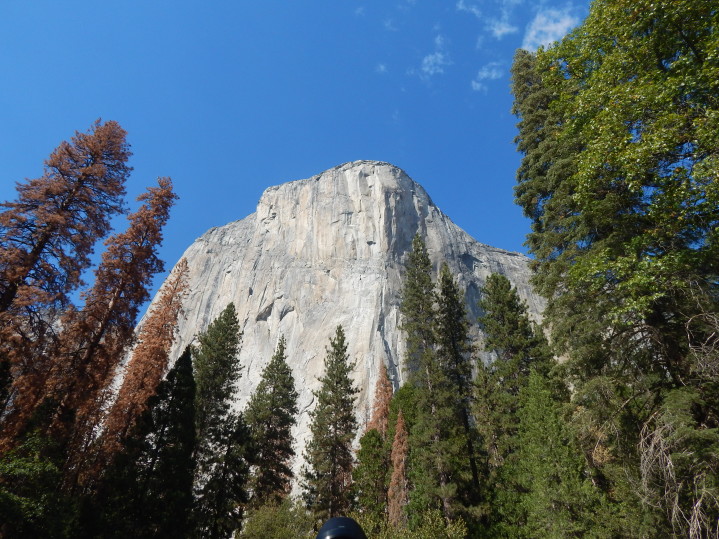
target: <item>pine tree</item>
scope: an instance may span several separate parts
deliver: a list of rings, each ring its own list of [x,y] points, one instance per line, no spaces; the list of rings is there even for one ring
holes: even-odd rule
[[[270,503],[279,503],[289,492],[293,475],[290,465],[294,455],[292,429],[296,423],[298,393],[297,393],[292,372],[286,361],[286,340],[281,336],[271,361],[263,371],[261,381],[251,397],[245,412],[246,420],[252,436],[254,452],[250,489],[252,493],[252,506],[257,507]]]
[[[408,483],[406,470],[409,450],[408,443],[408,436],[402,412],[401,409],[397,415],[397,419],[394,431],[395,432],[391,451],[391,458],[392,472],[388,492],[388,519],[390,524],[394,527],[404,527],[407,522],[407,516],[405,511],[408,501]]]
[[[387,494],[389,474],[391,445],[387,439],[390,406],[393,394],[392,385],[388,377],[386,367],[383,363],[380,368],[375,390],[373,412],[364,434],[360,439],[360,447],[357,453],[357,464],[353,472],[353,477],[358,507],[363,514],[368,515],[373,522],[380,523],[386,521],[387,513]]]
[[[87,133],[76,133],[70,142],[62,142],[47,159],[42,177],[17,185],[18,197],[17,202],[5,202],[0,205],[4,210],[0,215],[0,356],[9,363],[14,382],[11,392],[12,409],[4,417],[6,422],[0,440],[6,447],[17,434],[17,428],[13,424],[19,413],[24,424],[34,408],[20,409],[27,393],[36,390],[27,378],[34,373],[47,371],[46,358],[56,346],[57,318],[70,303],[69,296],[82,284],[81,275],[90,265],[90,256],[97,241],[108,234],[112,217],[124,211],[125,182],[131,170],[126,164],[130,154],[125,132],[115,121],[101,124],[98,120]]]
[[[471,419],[472,395],[472,383],[471,344],[466,309],[463,296],[446,263],[441,268],[438,285],[439,289],[438,296],[437,329],[438,357],[450,384],[450,389],[454,394],[452,405],[456,415],[456,419],[462,426],[461,442],[464,446],[462,459],[467,463],[463,466],[458,463],[458,471],[467,476],[466,483],[462,488],[465,506],[478,503],[480,487],[478,457],[478,435]]]
[[[566,421],[562,402],[555,395],[556,391],[545,377],[532,370],[525,385],[520,389],[520,404],[517,415],[519,419],[515,459],[509,464],[505,475],[511,476],[519,488],[519,503],[512,499],[514,507],[504,504],[509,513],[497,527],[508,535],[520,534],[525,537],[618,536],[624,532],[603,503],[600,491],[593,486],[592,479],[587,473],[587,464],[571,427]]]
[[[383,437],[378,430],[373,428],[366,431],[360,439],[357,454],[357,464],[352,473],[358,508],[362,514],[370,516],[372,520],[379,523],[386,520],[387,502],[387,485],[389,462],[388,448]],[[365,530],[368,534],[371,530]]]
[[[410,372],[410,379],[414,379],[417,383],[425,377],[423,384],[428,384],[426,370],[428,365],[434,361],[433,354],[436,342],[434,329],[436,320],[434,306],[435,297],[431,274],[432,268],[425,244],[418,233],[413,239],[412,248],[408,255],[401,297],[400,311],[402,315],[401,329],[406,333],[407,359],[407,367]]]
[[[225,537],[241,525],[243,505],[247,500],[246,484],[249,471],[248,459],[250,435],[242,415],[233,411],[231,407],[235,386],[241,374],[237,358],[241,340],[241,334],[234,304],[230,303],[198,338],[200,344],[193,349],[194,369],[196,386],[195,411],[195,426],[197,441],[195,454],[196,466],[193,490],[194,500],[193,515],[194,535],[203,538],[216,538]]]
[[[69,309],[62,319],[62,330],[57,347],[42,361],[36,361],[33,369],[15,379],[15,386],[18,394],[4,434],[13,436],[20,432],[31,414],[42,402],[55,403],[55,411],[49,427],[53,435],[69,442],[67,471],[70,484],[74,482],[98,419],[104,396],[125,351],[131,342],[138,312],[143,303],[149,299],[149,289],[154,275],[163,269],[162,261],[156,256],[156,249],[162,239],[162,230],[169,216],[169,211],[176,198],[170,178],[159,178],[157,187],[148,188],[147,192],[137,198],[144,204],[129,217],[129,225],[126,231],[110,238],[95,276],[94,286],[84,295],[85,305],[81,310]]]
[[[344,330],[341,326],[337,326],[334,336],[330,341],[325,360],[325,375],[320,379],[321,385],[320,390],[313,393],[317,401],[315,409],[311,412],[310,438],[305,451],[306,466],[303,471],[306,504],[322,521],[330,517],[345,515],[350,505],[352,480],[351,476],[353,460],[352,444],[357,428],[357,423],[354,412],[355,395],[360,391],[354,386],[350,376],[355,364],[349,362]]]
[[[519,393],[526,385],[530,370],[533,366],[544,375],[550,370],[551,362],[546,342],[542,334],[532,324],[528,317],[526,307],[507,278],[500,274],[492,274],[487,278],[480,301],[480,307],[483,312],[479,322],[485,334],[484,350],[495,355],[494,361],[489,365],[479,364],[478,369],[475,415],[484,445],[483,449],[487,457],[488,473],[486,498],[490,501],[488,522],[501,524],[512,518],[513,511],[518,502],[516,495],[520,488],[516,484],[511,473],[506,473],[505,466],[509,460],[513,459],[518,446],[517,433],[518,425]]]
[[[125,181],[132,169],[126,165],[130,154],[125,132],[115,121],[102,124],[98,119],[87,133],[76,133],[70,142],[63,141],[45,162],[45,170],[42,177],[17,185],[18,202],[3,202],[0,206],[6,208],[0,215],[0,313],[11,312],[12,316],[19,315],[27,308],[39,316],[43,309],[53,306],[62,306],[68,304],[68,294],[81,285],[81,273],[88,267],[95,242],[109,233],[111,217],[123,211],[123,197],[125,193]],[[10,318],[3,317],[3,327]]]
[[[183,257],[158,293],[158,298],[140,329],[136,345],[126,368],[121,387],[105,421],[104,446],[105,457],[117,450],[121,441],[133,427],[137,419],[146,409],[150,399],[155,393],[169,362],[169,353],[175,338],[178,319],[182,312],[182,302],[186,294],[188,266],[187,261]]]
[[[191,351],[188,346],[147,403],[147,408],[133,425],[128,435],[122,439],[122,450],[118,453],[102,478],[89,510],[101,514],[93,530],[87,525],[93,521],[87,516],[83,519],[86,523],[85,535],[96,537],[126,537],[130,535],[146,537],[184,537],[187,533],[187,525],[192,505],[192,487],[194,471],[193,455],[196,442],[194,420],[195,383],[192,372]]]
[[[438,357],[436,296],[431,275],[431,265],[426,247],[420,236],[416,234],[408,257],[400,307],[402,318],[402,328],[406,335],[407,356],[406,363],[410,369],[410,382],[416,386],[417,419],[410,432],[411,462],[409,473],[413,486],[410,496],[411,513],[417,517],[429,509],[440,509],[448,520],[456,515],[458,499],[458,482],[454,473],[458,451],[459,427],[453,406],[454,394],[447,370]]]

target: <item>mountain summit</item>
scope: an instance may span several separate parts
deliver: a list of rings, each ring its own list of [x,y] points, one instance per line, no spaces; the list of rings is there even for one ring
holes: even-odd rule
[[[356,410],[362,426],[369,413],[380,364],[385,362],[396,389],[406,378],[399,309],[404,263],[414,235],[419,232],[425,241],[436,272],[445,260],[466,294],[467,307],[475,332],[480,287],[491,272],[503,273],[514,285],[534,316],[539,318],[544,302],[532,292],[528,282],[530,274],[525,256],[480,244],[457,226],[435,206],[423,188],[400,169],[385,162],[357,161],[340,165],[311,178],[269,187],[263,194],[254,213],[241,220],[211,229],[195,241],[184,253],[190,267],[189,294],[184,303],[185,318],[180,322],[173,358],[230,303],[234,302],[244,334],[240,356],[243,372],[237,391],[237,405],[243,409],[282,334],[286,337],[288,361],[294,375],[299,396],[300,415],[296,429],[297,453],[300,457],[308,433],[309,413],[323,368],[326,346],[338,323],[345,328],[351,360],[356,361],[355,382],[360,389]]]

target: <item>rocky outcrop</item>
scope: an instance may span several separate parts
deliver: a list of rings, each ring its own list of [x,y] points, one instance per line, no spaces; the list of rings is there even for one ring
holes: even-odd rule
[[[237,390],[237,406],[243,408],[271,357],[280,334],[286,336],[288,357],[298,387],[300,415],[296,430],[297,452],[300,456],[308,433],[308,412],[313,406],[312,390],[318,388],[317,378],[322,375],[326,344],[339,323],[346,329],[351,359],[357,361],[353,376],[361,390],[357,403],[358,418],[363,423],[369,411],[380,363],[386,363],[396,388],[407,378],[403,368],[404,347],[401,336],[399,306],[404,261],[414,235],[419,231],[425,239],[435,270],[446,260],[465,291],[471,321],[477,320],[479,291],[489,273],[502,272],[515,285],[535,318],[541,315],[543,304],[530,288],[527,261],[525,256],[480,244],[453,223],[432,202],[425,190],[396,167],[383,162],[357,161],[336,167],[311,178],[268,188],[261,197],[256,212],[246,218],[208,231],[184,252],[190,267],[190,292],[184,304],[185,318],[181,321],[173,358],[231,302],[235,303],[244,333],[241,355],[242,378]]]

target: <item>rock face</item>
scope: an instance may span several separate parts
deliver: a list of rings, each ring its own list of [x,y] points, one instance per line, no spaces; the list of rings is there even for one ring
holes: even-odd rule
[[[454,224],[434,205],[425,191],[401,170],[385,162],[359,161],[341,165],[314,177],[268,188],[262,196],[255,213],[243,219],[208,231],[189,247],[184,255],[190,266],[190,292],[184,303],[185,317],[181,322],[173,358],[231,302],[235,304],[244,334],[240,360],[244,370],[237,392],[237,406],[242,410],[272,355],[280,334],[287,339],[288,362],[293,371],[299,395],[300,414],[295,434],[297,456],[294,469],[299,472],[302,452],[309,433],[309,412],[313,406],[312,390],[318,389],[327,345],[338,323],[345,328],[351,359],[356,361],[355,382],[362,389],[357,400],[357,415],[362,425],[369,414],[380,363],[386,364],[396,389],[407,378],[403,368],[404,345],[400,330],[399,304],[404,262],[414,235],[419,231],[424,237],[435,271],[446,260],[464,290],[472,323],[477,319],[479,291],[489,273],[502,272],[517,288],[533,316],[540,317],[544,302],[530,290],[527,257],[480,244]]]

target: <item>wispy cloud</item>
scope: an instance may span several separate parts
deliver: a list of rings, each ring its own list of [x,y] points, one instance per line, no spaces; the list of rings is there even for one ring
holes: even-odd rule
[[[486,64],[480,68],[475,78],[471,82],[472,89],[476,91],[487,91],[488,88],[484,81],[495,80],[502,78],[504,75],[504,71],[502,68],[502,64],[498,62],[491,62]]]
[[[509,23],[508,17],[502,17],[504,18],[491,20],[487,26],[487,28],[492,34],[496,39],[500,39],[509,34],[515,33],[519,30],[517,27]]]
[[[529,50],[535,50],[541,46],[547,46],[560,39],[579,23],[579,18],[573,14],[574,10],[572,6],[568,6],[562,9],[551,8],[540,10],[528,26],[523,41],[522,48]]]
[[[355,8],[354,12],[355,16],[363,16],[365,13],[365,8],[364,6],[360,6],[356,8]]]
[[[478,18],[482,18],[482,13],[479,7],[464,0],[458,0],[456,6],[456,10],[470,13],[474,15]]]
[[[434,40],[434,44],[435,48],[433,52],[425,56],[422,60],[420,68],[422,77],[427,78],[435,75],[444,73],[444,68],[452,64],[452,62],[446,50],[446,39],[439,33]]]
[[[383,74],[387,72],[387,68],[386,64],[382,63],[380,63],[376,65],[375,70],[378,73]]]

